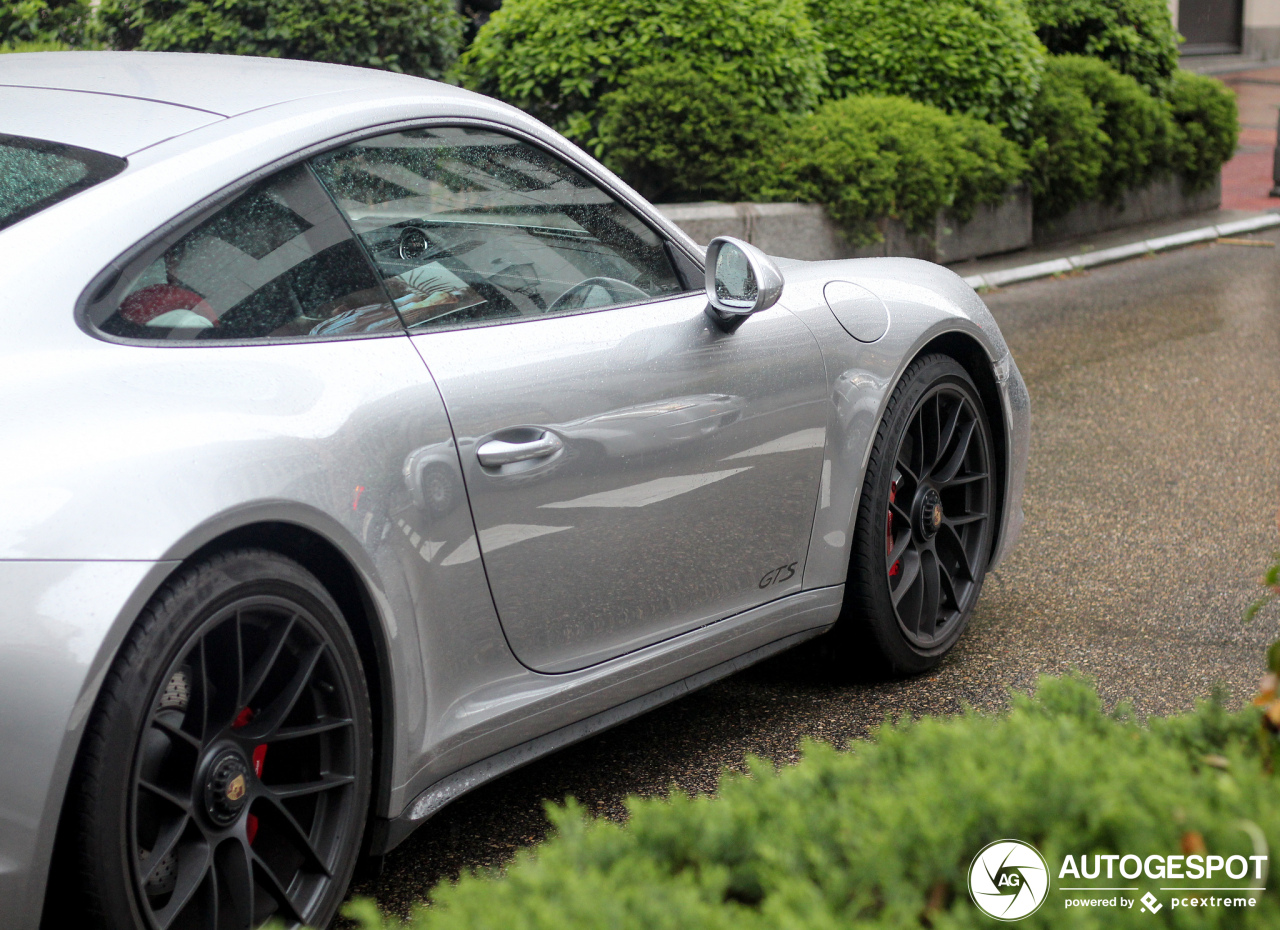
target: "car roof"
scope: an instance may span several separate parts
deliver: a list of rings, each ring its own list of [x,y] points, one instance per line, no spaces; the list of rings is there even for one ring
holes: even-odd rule
[[[0,133],[29,136],[91,148],[122,156],[203,125],[262,108],[306,98],[353,90],[370,92],[438,91],[443,97],[458,93],[454,88],[402,74],[315,62],[241,56],[174,53],[72,51],[0,54]]]
[[[0,133],[39,139],[126,157],[141,149],[224,118],[201,110],[112,95],[40,88],[0,86]]]

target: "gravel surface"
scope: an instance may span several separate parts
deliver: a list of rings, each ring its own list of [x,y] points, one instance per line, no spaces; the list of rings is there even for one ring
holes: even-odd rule
[[[479,789],[446,809],[389,856],[381,879],[359,883],[353,893],[373,896],[390,913],[404,914],[438,882],[475,868],[497,867],[547,834],[543,806],[572,795],[596,814],[622,820],[627,795],[714,791],[719,774],[754,752],[784,765],[795,760],[806,737],[840,744],[864,736],[888,715],[957,713],[967,705],[994,711],[1006,705],[1008,689],[1030,689],[1039,675],[1078,669],[1096,678],[1107,702],[1131,698],[1143,714],[1181,711],[1222,682],[1237,703],[1250,693],[1278,624],[1274,612],[1245,627],[1240,619],[1277,539],[1276,510],[1280,497],[1280,430],[1275,413],[1280,391],[1280,249],[1214,243],[984,295],[1011,345],[1032,394],[1034,424],[1025,508],[1027,521],[1018,549],[988,581],[969,631],[936,671],[905,681],[850,680],[825,667],[819,644],[806,645]]]

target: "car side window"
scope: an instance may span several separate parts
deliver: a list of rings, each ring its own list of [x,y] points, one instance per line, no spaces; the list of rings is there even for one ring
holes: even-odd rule
[[[341,215],[308,166],[299,164],[263,180],[176,239],[158,243],[136,260],[118,282],[89,308],[88,317],[104,334],[137,339],[222,340],[290,339],[343,336],[403,330],[393,307]]]
[[[680,292],[684,289],[661,238],[623,204],[571,166],[535,146],[497,132],[477,128],[443,127],[397,132],[358,142],[314,159],[312,165],[367,248],[407,326],[413,329],[446,328],[598,309]]]

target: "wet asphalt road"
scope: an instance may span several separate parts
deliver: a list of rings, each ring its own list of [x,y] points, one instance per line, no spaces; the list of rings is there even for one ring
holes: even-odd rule
[[[1272,550],[1280,546],[1276,523],[1280,487],[1280,249],[1215,243],[986,294],[1031,390],[1034,424],[1025,507],[1027,522],[1018,549],[988,581],[969,631],[938,670],[915,679],[887,682],[849,680],[824,669],[811,646],[802,647],[493,783],[454,803],[389,856],[381,879],[357,884],[354,893],[374,896],[386,911],[403,914],[438,882],[473,868],[496,866],[546,834],[543,804],[572,795],[597,814],[621,818],[626,795],[712,791],[724,766],[739,767],[747,753],[764,754],[782,765],[793,760],[804,737],[840,743],[864,736],[888,714],[953,714],[966,705],[1000,709],[1009,689],[1029,689],[1040,674],[1079,669],[1096,678],[1107,701],[1132,699],[1141,713],[1175,713],[1223,682],[1236,703],[1245,699],[1261,672],[1266,645],[1280,634],[1280,610],[1245,626],[1240,619]]]

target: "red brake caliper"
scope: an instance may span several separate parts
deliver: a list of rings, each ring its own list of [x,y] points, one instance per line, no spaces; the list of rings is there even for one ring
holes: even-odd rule
[[[253,769],[256,777],[261,779],[268,745],[264,743],[256,746],[253,751],[252,756]],[[241,729],[251,721],[254,715],[250,707],[245,707],[238,714],[232,725],[232,729]],[[246,830],[248,842],[253,845],[258,828],[258,819],[254,814],[249,814],[246,821]]]
[[[888,513],[887,524],[887,555],[892,553],[894,540],[893,537],[893,525],[894,515],[891,508]],[[889,500],[891,505],[896,502],[896,495],[898,484],[897,480],[892,480],[889,495]],[[888,573],[890,577],[898,576],[901,568],[900,560],[894,563],[890,568]]]

